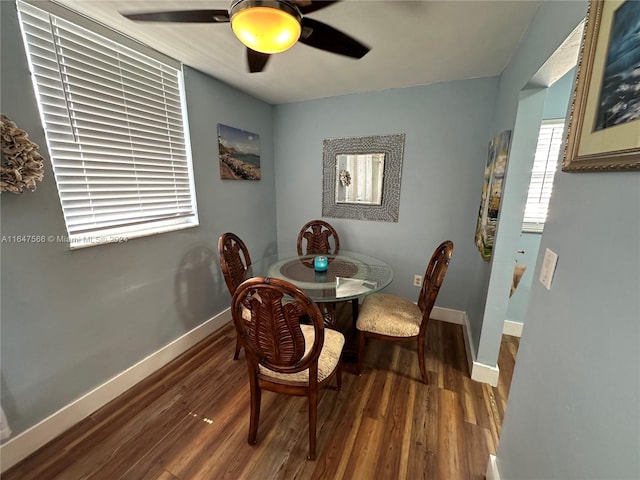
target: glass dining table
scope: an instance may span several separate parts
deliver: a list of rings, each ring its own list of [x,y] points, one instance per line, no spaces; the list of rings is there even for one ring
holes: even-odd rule
[[[381,260],[358,252],[346,251],[341,250],[338,254],[323,254],[327,259],[327,270],[322,272],[314,271],[314,259],[319,255],[298,255],[294,253],[276,254],[264,258],[252,264],[251,268],[247,271],[247,278],[259,276],[277,278],[288,281],[299,287],[316,303],[325,303],[358,299],[371,293],[377,292],[387,286],[393,279],[393,271],[391,267]]]
[[[274,254],[254,262],[246,274],[247,278],[259,276],[277,278],[291,282],[306,293],[314,302],[318,303],[325,316],[328,324],[332,324],[331,317],[333,313],[331,306],[337,302],[352,301],[352,316],[354,323],[357,318],[359,299],[367,295],[378,291],[390,284],[393,279],[393,271],[391,267],[379,259],[357,252],[341,250],[338,254],[323,254],[327,259],[327,269],[323,272],[317,272],[314,268],[314,259],[319,255],[298,255],[294,252]]]

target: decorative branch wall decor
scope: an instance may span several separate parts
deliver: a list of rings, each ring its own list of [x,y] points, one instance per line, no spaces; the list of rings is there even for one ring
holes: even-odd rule
[[[1,141],[2,159],[0,181],[0,191],[8,191],[15,194],[19,194],[26,188],[32,191],[36,189],[36,181],[42,181],[44,174],[43,157],[36,151],[40,146],[28,139],[28,134],[2,113],[1,118]]]

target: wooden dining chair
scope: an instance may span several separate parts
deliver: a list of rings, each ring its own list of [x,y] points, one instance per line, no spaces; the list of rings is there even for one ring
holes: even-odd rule
[[[327,222],[320,220],[313,220],[306,223],[301,229],[298,235],[297,242],[297,249],[298,255],[327,254],[338,254],[340,246],[338,234],[334,227]],[[325,324],[332,327],[335,323],[335,318],[336,302],[326,302],[319,305],[321,311],[325,319]]]
[[[297,240],[297,247],[298,255],[338,253],[340,247],[339,242],[339,238],[336,230],[327,222],[320,220],[312,220],[304,225],[300,231]]]
[[[360,375],[367,337],[389,341],[417,341],[417,348],[420,371],[424,383],[428,383],[425,362],[425,341],[428,322],[440,288],[446,274],[454,246],[452,242],[448,240],[440,244],[433,253],[430,260],[425,273],[417,304],[405,298],[390,294],[378,293],[367,296],[362,304],[356,324],[357,332],[357,370]]]
[[[256,277],[243,282],[235,291],[232,302],[232,314],[237,333],[245,350],[248,367],[251,400],[248,444],[256,445],[261,403],[261,389],[285,394],[308,397],[309,460],[314,460],[316,455],[316,434],[318,391],[336,376],[338,392],[341,387],[341,356],[345,340],[341,332],[324,327],[323,318],[316,304],[301,290],[289,282],[274,278]],[[304,315],[312,321],[310,325],[301,324],[300,320]],[[282,300],[286,296],[288,301]]]
[[[232,297],[237,288],[245,279],[247,270],[251,267],[251,260],[249,252],[245,244],[237,235],[228,232],[221,235],[218,242],[218,251],[220,267],[230,294]],[[237,336],[234,356],[234,360],[238,360],[241,347],[240,339]]]

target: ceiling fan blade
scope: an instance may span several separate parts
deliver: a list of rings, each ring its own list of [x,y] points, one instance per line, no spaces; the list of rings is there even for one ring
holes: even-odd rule
[[[230,22],[228,10],[187,10],[185,11],[168,11],[158,12],[136,13],[120,13],[125,17],[131,20],[138,21],[161,22],[179,22],[202,23],[226,23]]]
[[[370,51],[370,48],[351,37],[328,25],[318,21],[303,16],[302,23],[302,32],[298,42],[323,50],[350,57],[360,59]]]
[[[255,51],[247,47],[247,59],[250,73],[255,73],[262,72],[266,64],[270,57],[270,54]]]
[[[302,14],[307,14],[318,10],[323,9],[341,0],[312,1],[310,0],[299,0],[294,2]]]

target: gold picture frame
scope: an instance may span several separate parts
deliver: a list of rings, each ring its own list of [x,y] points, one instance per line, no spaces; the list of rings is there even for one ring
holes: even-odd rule
[[[640,2],[632,0],[590,0],[577,70],[577,75],[567,133],[562,170],[572,172],[589,172],[613,170],[640,170],[640,100],[634,84],[640,76],[640,42],[634,42],[632,48],[621,48],[640,21]],[[630,66],[621,68],[621,52],[639,61]]]

